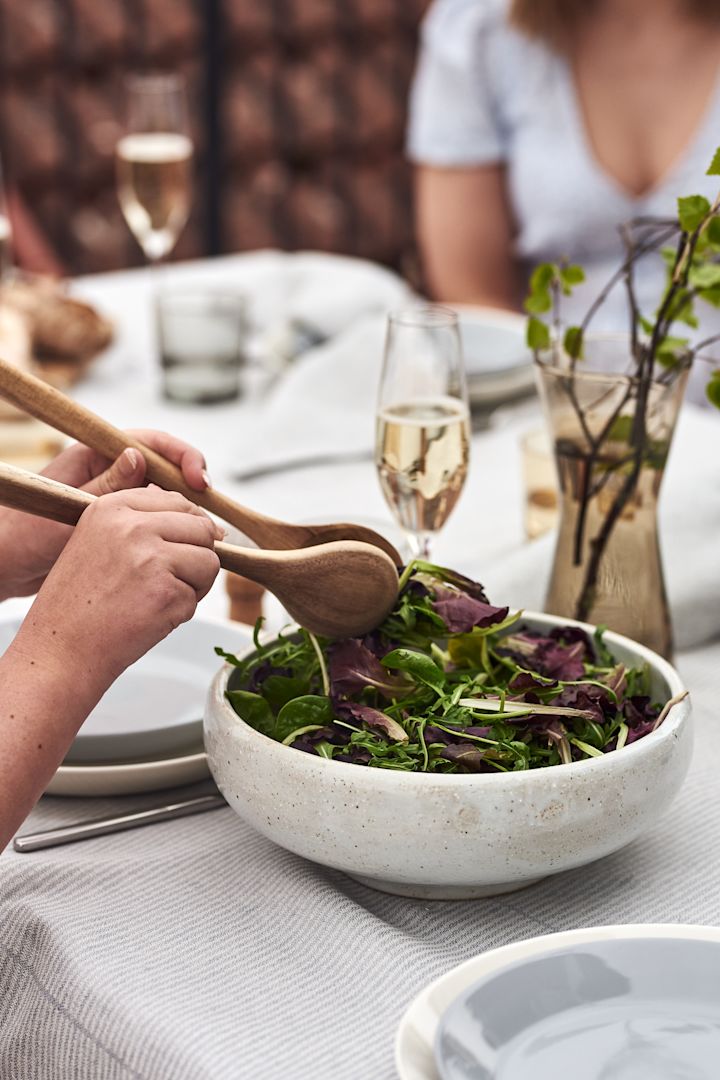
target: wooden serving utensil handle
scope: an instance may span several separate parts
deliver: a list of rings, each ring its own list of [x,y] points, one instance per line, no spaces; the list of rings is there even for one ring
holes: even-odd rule
[[[0,461],[0,503],[10,508],[70,525],[75,525],[84,511],[97,497],[87,492],[82,491],[53,480],[4,463]]]
[[[179,468],[128,434],[105,421],[88,409],[36,377],[0,359],[0,396],[36,418],[97,451],[110,460],[114,460],[127,448],[137,449],[147,462],[147,478],[165,489],[178,491],[193,502],[238,528],[260,544],[267,539],[267,525],[273,523],[212,489],[198,492],[187,485]],[[288,546],[278,541],[277,547]]]
[[[70,525],[76,525],[83,512],[99,497],[54,480],[0,461],[0,504],[13,509]],[[222,542],[216,542],[215,549],[224,568],[263,583],[268,568],[264,552],[251,548],[242,548]]]

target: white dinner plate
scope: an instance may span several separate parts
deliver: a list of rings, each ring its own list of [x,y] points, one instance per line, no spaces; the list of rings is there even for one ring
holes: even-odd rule
[[[526,318],[520,314],[493,308],[459,304],[454,304],[453,308],[458,314],[471,405],[488,407],[503,404],[530,393],[534,387],[534,372],[532,358],[525,341]]]
[[[648,938],[681,939],[720,942],[720,928],[703,926],[663,924],[639,924],[582,929],[537,937],[492,950],[470,959],[437,979],[418,994],[407,1009],[399,1025],[395,1046],[395,1061],[400,1080],[441,1080],[435,1062],[434,1046],[440,1020],[457,998],[479,981],[521,962],[568,947],[599,942]]]
[[[135,794],[172,788],[201,781],[210,776],[206,755],[202,748],[197,747],[193,752],[165,759],[96,765],[60,765],[44,793],[56,796],[83,797],[106,797]]]
[[[127,670],[115,682],[86,721],[47,790],[49,794],[76,795],[111,795],[165,788],[199,780],[209,775],[202,745],[202,720],[208,685],[221,663],[213,649],[218,645],[229,651],[243,651],[252,639],[248,628],[228,620],[198,616],[180,627]],[[22,615],[17,613],[0,616],[0,655],[9,645],[22,622]]]

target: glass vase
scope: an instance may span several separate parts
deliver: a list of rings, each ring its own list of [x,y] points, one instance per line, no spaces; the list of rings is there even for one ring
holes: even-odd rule
[[[628,337],[598,336],[586,339],[582,359],[574,362],[559,349],[540,356],[537,364],[541,396],[553,445],[560,492],[559,530],[545,608],[551,613],[603,625],[643,643],[667,658],[672,654],[672,631],[658,538],[657,506],[660,488],[689,368],[684,359],[671,368],[654,367],[653,378],[640,378]]]

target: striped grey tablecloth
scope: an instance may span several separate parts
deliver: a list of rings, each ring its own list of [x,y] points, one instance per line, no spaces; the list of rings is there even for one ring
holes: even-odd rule
[[[383,895],[280,850],[245,826],[229,809],[33,855],[4,854],[0,862],[0,1077],[4,1080],[390,1080],[394,1075],[392,1044],[399,1017],[414,994],[433,977],[484,949],[538,934],[577,927],[638,921],[720,923],[720,746],[715,710],[720,683],[720,645],[711,645],[681,656],[679,667],[693,691],[697,726],[696,760],[683,793],[650,834],[621,853],[507,897],[458,903],[412,901]],[[119,804],[45,799],[32,816],[31,825],[41,827],[111,810]]]

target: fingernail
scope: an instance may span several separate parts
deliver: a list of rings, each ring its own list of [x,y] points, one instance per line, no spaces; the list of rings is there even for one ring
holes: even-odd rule
[[[201,475],[207,489],[208,488],[212,488],[212,482],[210,477],[207,471],[203,470]]]
[[[128,477],[133,475],[137,471],[138,461],[138,456],[136,451],[131,448],[124,450],[119,460],[119,468],[122,473]]]

